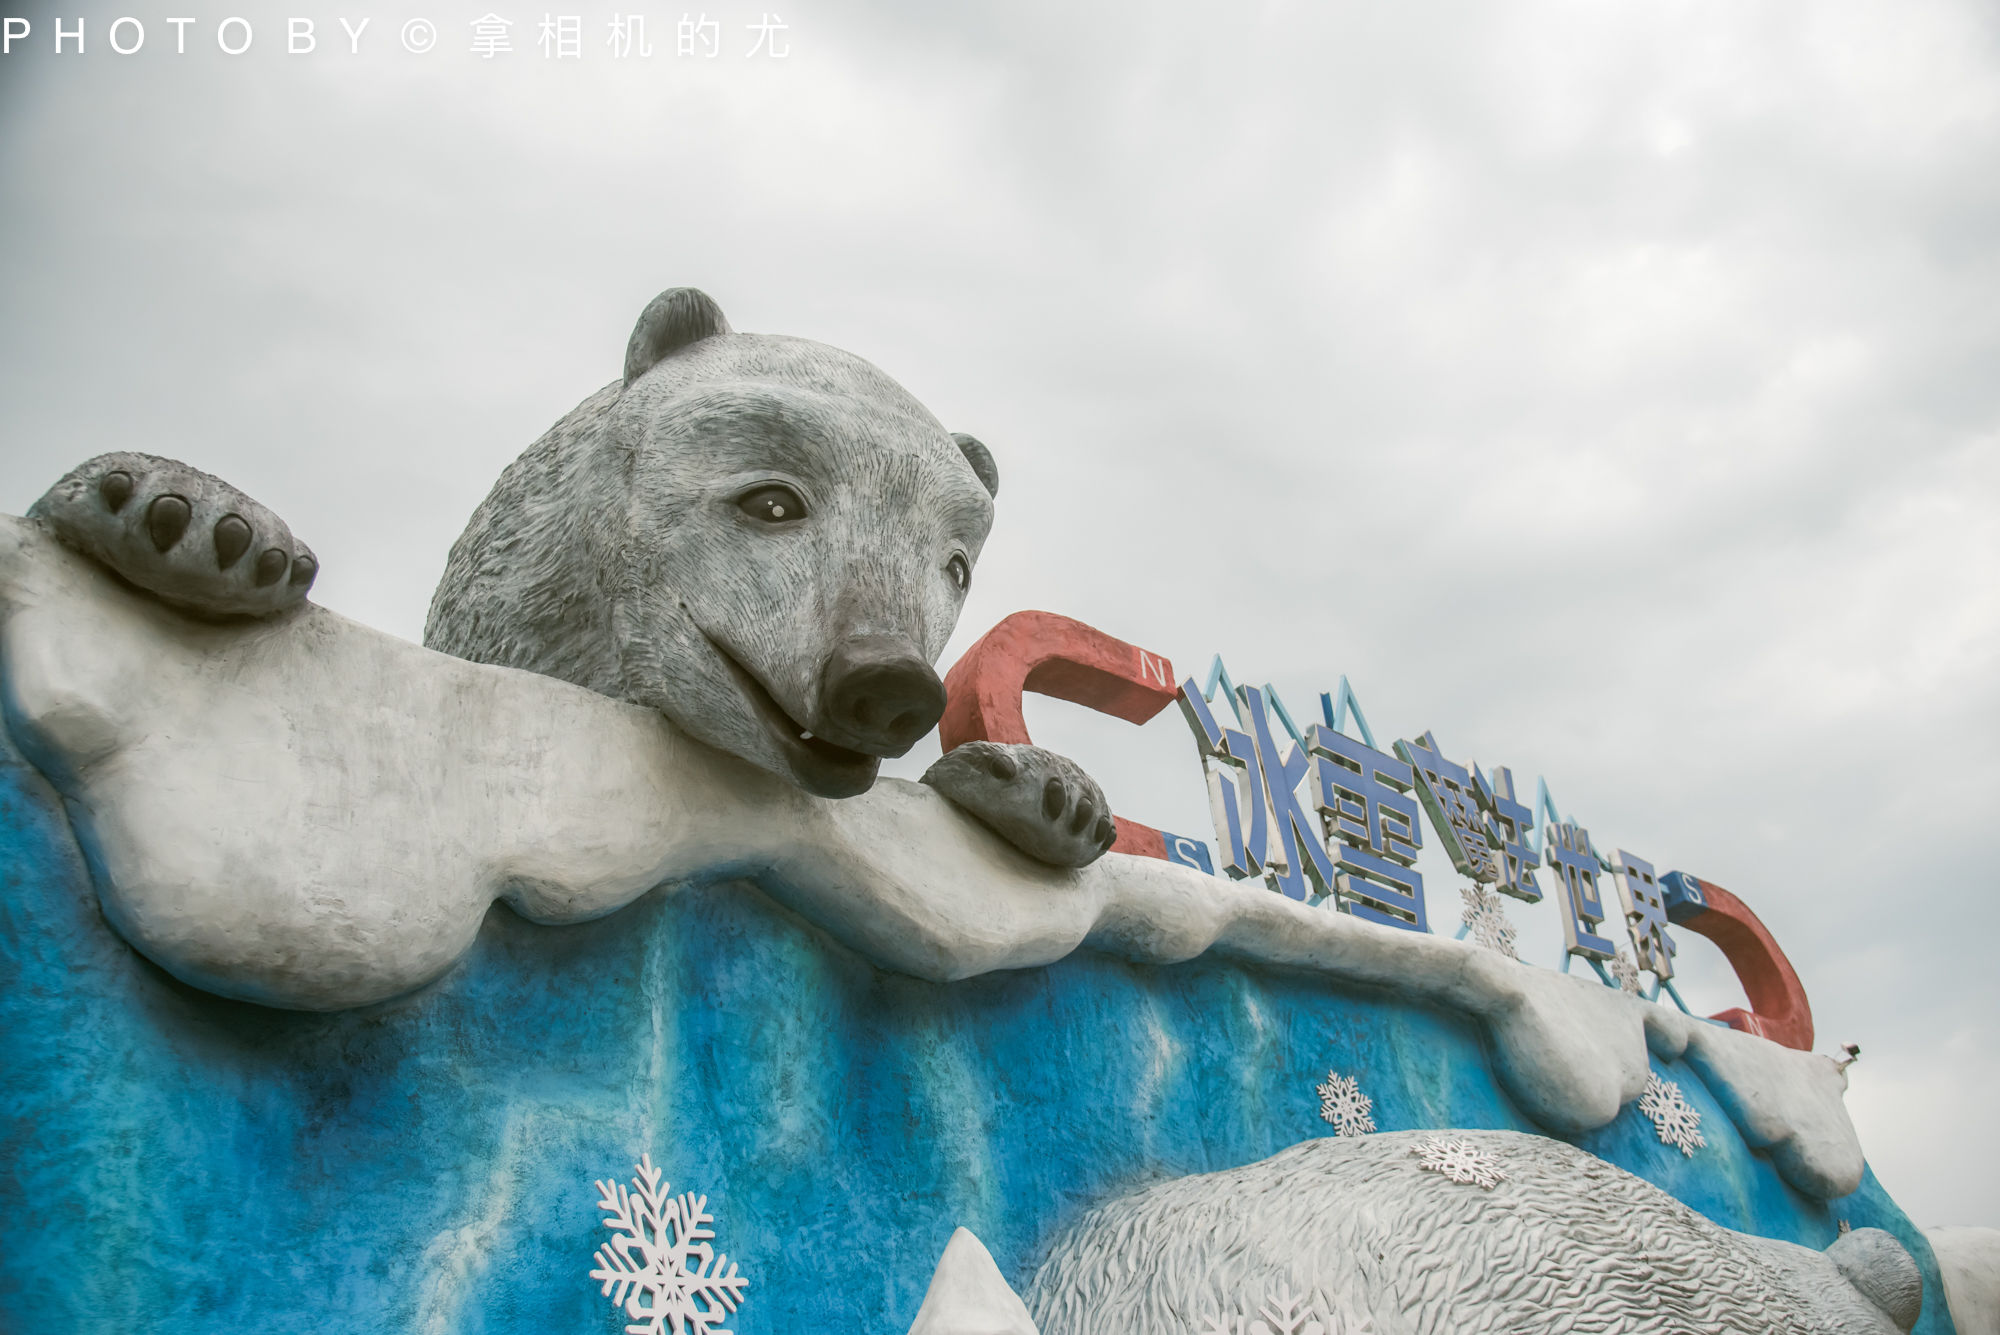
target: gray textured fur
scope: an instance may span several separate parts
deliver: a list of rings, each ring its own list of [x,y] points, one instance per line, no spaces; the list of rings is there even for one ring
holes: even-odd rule
[[[837,642],[862,634],[904,638],[933,663],[955,627],[962,596],[946,570],[954,553],[975,562],[993,520],[993,500],[949,433],[903,388],[860,357],[803,339],[725,332],[679,347],[627,384],[613,383],[585,400],[507,468],[452,549],[426,623],[426,645],[456,656],[538,672],[658,709],[701,740],[812,787],[760,717],[717,648],[745,670],[803,730],[828,736],[820,698],[823,671]],[[775,531],[738,512],[734,501],[750,487],[774,479],[798,489],[811,517],[793,529]]]
[[[1565,1142],[1508,1131],[1454,1131],[1500,1159],[1506,1178],[1490,1191],[1421,1169],[1410,1148],[1429,1133],[1406,1132],[1312,1140],[1245,1168],[1171,1181],[1093,1210],[1058,1240],[1025,1296],[1042,1335],[1204,1335],[1218,1316],[1256,1316],[1258,1305],[1284,1289],[1305,1297],[1327,1335],[1461,1335],[1555,1329],[1641,1335],[1765,1335],[1777,1331],[1835,1335],[1892,1335],[1913,1325],[1922,1296],[1914,1263],[1893,1236],[1859,1229],[1827,1253],[1723,1229],[1650,1184]]]

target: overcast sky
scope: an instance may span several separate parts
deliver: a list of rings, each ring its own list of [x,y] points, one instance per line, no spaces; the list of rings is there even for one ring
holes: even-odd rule
[[[85,50],[56,56],[45,5],[13,3],[35,28],[0,64],[0,506],[18,513],[75,461],[117,447],[174,455],[224,475],[277,509],[322,557],[319,602],[414,640],[451,541],[506,462],[618,369],[635,315],[664,286],[703,286],[741,329],[816,337],[871,358],[999,458],[999,518],[949,658],[1010,610],[1054,609],[1166,654],[1187,674],[1221,651],[1237,680],[1275,683],[1298,714],[1346,672],[1383,741],[1433,728],[1448,755],[1540,776],[1598,841],[1731,887],[1774,929],[1810,989],[1821,1046],[1863,1044],[1848,1102],[1878,1176],[1921,1224],[2000,1224],[2000,992],[1993,838],[2000,768],[2000,22],[1986,3],[1727,0],[1565,3],[888,5],[784,1],[783,59],[747,55],[765,10],[719,0],[719,57],[676,56],[676,8],[647,14],[653,59],[612,57],[606,8],[582,5],[582,59],[544,60],[534,11],[494,0],[516,50],[487,61],[468,50],[484,7],[291,6],[315,21],[316,51],[289,56],[281,6],[255,5],[252,48],[221,55],[214,4],[86,6]],[[1177,716],[1136,729],[1054,703],[1030,705],[1031,726],[1097,773],[1122,815],[1211,839],[1199,764]],[[1683,994],[1703,1011],[1741,1002],[1718,953],[1682,932]],[[1548,906],[1514,913],[1526,958],[1557,964],[1562,935]],[[1456,926],[1456,879],[1430,849],[1431,908],[1442,931]],[[136,55],[110,50],[108,21],[129,12],[146,28]],[[412,55],[399,36],[413,16],[435,23],[436,47]],[[178,56],[167,14],[198,15]],[[336,19],[370,20],[351,56]]]

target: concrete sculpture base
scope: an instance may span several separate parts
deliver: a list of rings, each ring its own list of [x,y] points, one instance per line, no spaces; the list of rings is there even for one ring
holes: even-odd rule
[[[1645,1088],[1648,1052],[1697,1064],[1752,1144],[1770,1152],[1791,1185],[1823,1199],[1855,1190],[1863,1164],[1833,1064],[1455,941],[1383,928],[1152,859],[1116,857],[1073,871],[1029,860],[925,787],[891,781],[846,802],[819,799],[677,734],[659,715],[540,676],[449,659],[310,607],[287,620],[244,627],[198,624],[127,588],[25,522],[0,518],[0,661],[8,726],[71,806],[109,921],[137,948],[187,983],[228,996],[304,1010],[367,1006],[425,986],[462,958],[496,899],[536,923],[578,923],[615,911],[653,886],[700,884],[744,874],[881,967],[939,981],[1050,963],[1087,944],[1138,961],[1169,964],[1215,950],[1252,963],[1305,969],[1458,1009],[1486,1022],[1508,1091],[1550,1129],[1576,1133],[1605,1125]]]
[[[132,951],[107,925],[63,802],[36,772],[0,747],[0,1076],[8,1091],[0,1122],[0,1325],[25,1330],[223,1335],[264,1327],[349,1335],[399,1331],[526,1335],[623,1327],[586,1273],[603,1234],[592,1186],[649,1153],[677,1186],[708,1194],[720,1245],[752,1280],[736,1335],[907,1331],[953,1230],[977,1233],[1010,1285],[1023,1294],[1054,1238],[1090,1208],[1157,1182],[1258,1161],[1327,1131],[1314,1090],[1330,1066],[1359,1078],[1384,1129],[1490,1127],[1547,1132],[1498,1080],[1482,1020],[1396,991],[1211,954],[1178,964],[1142,964],[1086,947],[1050,965],[939,983],[880,968],[762,890],[737,879],[648,896],[608,918],[556,930],[492,909],[461,964],[422,993],[372,1007],[311,1014],[243,1004],[183,984]],[[1707,1147],[1690,1159],[1664,1143],[1634,1105],[1572,1143],[1647,1179],[1720,1224],[1822,1250],[1846,1224],[1892,1230],[1929,1276],[1923,1335],[1950,1331],[1922,1237],[1867,1174],[1854,1193],[1824,1201],[1798,1193],[1742,1135],[1692,1064],[1654,1058],[1702,1115]]]
[[[26,1330],[544,1332],[619,1328],[587,1272],[603,1232],[591,1185],[647,1155],[678,1185],[707,1195],[721,1247],[752,1281],[734,1332],[907,1330],[954,1229],[977,1233],[1007,1283],[1023,1291],[1054,1238],[1092,1208],[1165,1180],[1237,1167],[1325,1133],[1313,1087],[1333,1067],[1359,1080],[1384,1131],[1476,1126],[1556,1136],[1643,1177],[1722,1226],[1824,1250],[1845,1224],[1892,1231],[1925,1276],[1924,1335],[1950,1330],[1928,1247],[1865,1171],[1831,1063],[1454,941],[1380,928],[1153,860],[1113,855],[1075,872],[1032,862],[925,787],[892,783],[847,802],[816,799],[674,733],[654,715],[551,680],[434,655],[314,608],[250,629],[194,623],[129,590],[20,521],[0,520],[0,694],[12,747],[0,748],[0,1075],[9,1091],[0,1126],[0,1324]],[[1697,1158],[1665,1145],[1632,1104],[1654,1074],[1677,1082],[1705,1121]]]

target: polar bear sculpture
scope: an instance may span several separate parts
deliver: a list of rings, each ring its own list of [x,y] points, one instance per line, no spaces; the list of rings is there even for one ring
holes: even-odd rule
[[[1093,1210],[1057,1241],[1026,1297],[1042,1335],[1232,1335],[1281,1317],[1278,1327],[1334,1335],[1466,1335],[1556,1329],[1638,1335],[1768,1335],[1772,1332],[1891,1335],[1915,1326],[1923,1296],[1919,1270],[1895,1237],[1874,1228],[1847,1233],[1823,1253],[1722,1228],[1633,1175],[1565,1142],[1515,1132],[1463,1131],[1437,1134],[1409,1132],[1311,1140],[1245,1168],[1171,1181]],[[1462,1143],[1444,1162],[1460,1174],[1427,1170],[1420,1150],[1441,1141]]]
[[[902,755],[939,721],[945,693],[932,665],[947,643],[992,521],[999,476],[990,452],[972,436],[948,434],[909,392],[861,357],[803,339],[736,333],[705,293],[670,289],[645,308],[628,342],[622,378],[591,395],[508,467],[453,548],[426,626],[426,645],[457,657],[549,675],[658,710],[685,732],[828,798],[853,796],[871,787],[883,758]],[[280,616],[301,605],[317,573],[317,559],[274,514],[226,483],[172,460],[121,452],[97,457],[67,475],[29,511],[67,544],[178,608],[202,617]],[[1066,867],[1089,864],[1115,841],[1104,794],[1075,764],[1033,746],[985,747],[926,776],[944,793],[1032,856]]]

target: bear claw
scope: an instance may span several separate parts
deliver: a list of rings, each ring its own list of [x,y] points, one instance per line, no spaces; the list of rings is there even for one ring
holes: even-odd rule
[[[155,499],[147,509],[147,529],[156,551],[164,553],[173,547],[184,534],[192,516],[192,510],[186,498],[173,494],[166,494]]]
[[[978,741],[959,745],[933,765],[921,779],[1030,857],[1061,867],[1082,867],[1098,859],[1115,841],[1115,826],[1102,790],[1078,765],[1064,757],[1032,745]]]
[[[108,509],[114,514],[120,511],[131,496],[134,485],[131,475],[123,470],[113,470],[104,474],[99,483],[99,494]]]
[[[274,513],[221,480],[173,460],[129,451],[98,456],[73,470],[30,508],[28,516],[47,525],[64,544],[104,565],[126,580],[184,611],[200,615],[270,615],[300,604],[318,571],[315,559]],[[244,562],[245,554],[260,547],[256,561]]]
[[[213,531],[213,539],[218,569],[225,570],[235,564],[249,548],[254,536],[248,523],[239,516],[232,513],[217,521]]]
[[[1047,780],[1043,790],[1041,807],[1043,816],[1052,822],[1058,819],[1067,805],[1068,799],[1067,791],[1060,778],[1052,776]]]
[[[1095,806],[1089,797],[1085,796],[1077,802],[1074,814],[1069,824],[1070,832],[1081,835],[1086,829],[1091,827],[1096,814]]]

